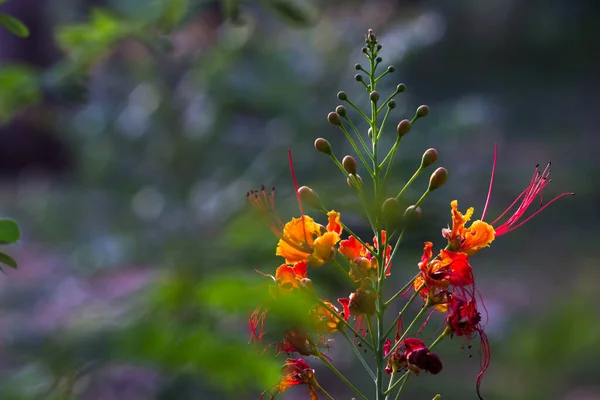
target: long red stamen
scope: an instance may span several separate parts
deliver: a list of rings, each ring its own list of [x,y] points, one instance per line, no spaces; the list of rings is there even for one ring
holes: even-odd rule
[[[476,392],[479,399],[484,400],[483,399],[480,393],[480,387],[483,377],[483,376],[490,364],[491,354],[491,350],[488,338],[484,331],[481,328],[478,332],[480,337],[480,349],[482,353],[481,364],[481,369],[477,377],[476,384]]]
[[[497,142],[494,146],[494,151],[493,164],[490,181],[487,197],[484,208],[482,214],[481,220],[484,221],[488,206],[490,201],[492,190],[495,173],[497,158]]]

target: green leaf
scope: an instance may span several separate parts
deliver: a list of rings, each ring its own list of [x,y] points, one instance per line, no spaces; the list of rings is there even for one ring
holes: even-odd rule
[[[160,23],[163,29],[169,31],[175,28],[183,19],[186,15],[188,10],[189,4],[189,0],[169,0],[165,3]]]
[[[8,64],[0,68],[0,99],[0,125],[10,120],[15,113],[22,109],[38,102],[42,96],[41,89],[38,80],[38,72],[34,69],[28,66],[17,64]]]
[[[0,244],[8,244],[16,242],[20,239],[20,230],[17,223],[13,220],[9,219],[2,219],[0,222]]]
[[[312,5],[305,1],[295,0],[270,0],[267,4],[270,9],[290,25],[302,27],[314,24],[317,19],[317,9]]]
[[[20,37],[29,37],[29,30],[21,21],[14,17],[10,16],[6,14],[0,13],[0,25],[3,25],[10,31],[14,34]]]
[[[0,252],[0,263],[4,264],[15,269],[17,269],[17,262],[11,257],[4,253]],[[1,266],[0,269],[1,271]]]

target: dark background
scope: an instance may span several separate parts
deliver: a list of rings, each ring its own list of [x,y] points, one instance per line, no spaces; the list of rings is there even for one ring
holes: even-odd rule
[[[277,186],[278,210],[284,219],[298,214],[287,162],[287,147],[292,147],[298,180],[318,191],[328,207],[340,210],[344,221],[368,240],[370,235],[358,202],[333,164],[311,146],[316,137],[326,137],[340,156],[353,150],[325,117],[338,103],[335,93],[343,89],[362,106],[367,104],[361,86],[353,80],[354,64],[365,60],[360,50],[367,28],[375,29],[383,46],[384,64],[394,64],[397,71],[384,80],[379,91],[386,96],[400,81],[408,86],[388,124],[386,144],[394,142],[393,126],[422,103],[431,106],[430,116],[417,122],[399,150],[391,182],[399,189],[413,173],[425,148],[436,147],[440,163],[450,171],[450,181],[427,200],[420,224],[408,235],[394,264],[389,293],[415,274],[423,241],[430,240],[441,246],[440,230],[450,222],[449,201],[458,199],[462,209],[473,206],[479,216],[486,197],[494,143],[500,147],[490,218],[502,212],[528,183],[535,165],[553,161],[553,181],[543,199],[570,190],[578,194],[557,202],[525,226],[501,238],[472,258],[478,288],[484,297],[489,319],[486,327],[492,348],[492,362],[481,387],[485,399],[599,399],[600,320],[597,304],[600,273],[595,255],[598,236],[598,111],[600,107],[600,4],[596,1],[306,1],[276,0],[259,2],[159,0],[88,1],[12,0],[0,5],[0,10],[20,18],[31,30],[30,38],[20,39],[0,29],[0,211],[18,220],[24,233],[20,244],[6,249],[21,265],[0,278],[0,399],[146,399],[255,398],[272,381],[284,359],[256,358],[246,343],[246,312],[253,305],[252,290],[265,282],[253,269],[272,274],[280,261],[274,254],[276,239],[246,202],[245,191],[262,185]],[[440,392],[445,400],[475,398],[474,385],[479,366],[477,341],[470,351],[458,337],[436,348],[445,365],[441,375],[411,378],[405,398],[429,399]],[[339,337],[328,355],[360,388],[371,389],[362,368]],[[321,294],[331,299],[347,296],[350,290],[332,268],[322,267],[311,275]],[[313,360],[321,384],[338,399],[352,396],[337,378]],[[424,175],[406,195],[412,201],[418,199],[428,182]],[[306,399],[305,388],[293,388],[282,398]],[[428,339],[442,321],[433,317]]]

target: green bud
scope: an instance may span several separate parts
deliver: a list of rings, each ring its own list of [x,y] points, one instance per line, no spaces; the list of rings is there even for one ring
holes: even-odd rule
[[[397,131],[399,136],[401,137],[408,133],[411,129],[412,126],[411,125],[410,121],[406,119],[405,119],[401,121],[400,122],[397,126]]]
[[[332,155],[332,150],[330,144],[326,139],[322,138],[317,138],[314,143],[314,147],[320,152],[325,154]]]
[[[378,92],[376,91],[374,91],[370,93],[370,100],[374,102],[377,102],[379,100],[380,96]]]
[[[411,205],[405,210],[404,214],[404,218],[406,222],[415,222],[421,219],[422,215],[422,211],[420,207],[416,207],[415,205]]]
[[[350,174],[356,174],[357,168],[357,163],[355,159],[351,156],[350,155],[346,155],[342,160],[342,164],[345,170]]]
[[[339,93],[338,91],[337,97],[338,99],[343,101],[347,100],[347,95],[344,91],[340,91]]]
[[[428,186],[428,191],[432,191],[437,189],[444,185],[448,178],[448,172],[445,168],[441,167],[438,167],[433,173],[430,178],[429,187]]]
[[[378,44],[377,47],[377,51],[381,50],[382,49],[382,45],[380,44]]]
[[[340,105],[336,107],[335,111],[339,116],[344,117],[346,116],[346,110],[344,106],[342,105]]]
[[[396,103],[393,99],[388,102],[388,106],[390,109],[394,109],[396,107]]]
[[[362,75],[358,74],[356,74],[355,77],[354,77],[357,82],[359,82],[363,81],[363,79]]]
[[[350,174],[351,176],[347,178],[347,182],[348,186],[352,188],[356,188],[355,185],[354,180],[350,179],[353,177],[357,179],[355,180],[358,180],[358,183],[361,187],[363,183],[361,176],[357,174]]]
[[[357,70],[361,70],[362,68],[362,66],[358,63],[356,64],[355,65],[355,69]]]
[[[306,186],[303,186],[298,189],[298,195],[302,203],[302,204],[319,210],[324,209],[318,195],[314,190]]]
[[[417,108],[415,117],[418,119],[424,117],[425,117],[430,114],[429,113],[430,110],[428,106],[426,105],[422,105]]]
[[[387,71],[388,73],[392,73],[395,72],[395,67],[393,66],[388,66]]]
[[[378,58],[377,56],[375,60],[376,62],[377,63],[381,63],[382,61],[382,57],[378,56]],[[379,45],[378,48],[379,49],[380,49]]]
[[[384,220],[388,225],[393,226],[397,224],[401,220],[402,216],[402,211],[401,206],[399,202],[394,196],[385,200],[382,205],[382,216]]]
[[[364,47],[363,46],[362,51],[364,54],[368,54],[368,51],[366,47]]]
[[[395,90],[399,93],[406,91],[406,85],[402,83],[398,85],[397,84],[397,89]]]
[[[425,168],[435,163],[438,157],[438,153],[436,149],[432,148],[431,148],[427,150],[426,150],[423,155],[422,157],[421,168]]]
[[[337,126],[341,126],[341,122],[340,117],[336,112],[330,112],[327,117],[328,122],[332,124]]]

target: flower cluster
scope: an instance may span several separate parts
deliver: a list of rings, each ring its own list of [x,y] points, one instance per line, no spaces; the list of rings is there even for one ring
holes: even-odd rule
[[[486,222],[485,217],[491,197],[497,154],[495,146],[491,182],[481,219],[471,222],[475,209],[469,208],[463,215],[456,200],[451,202],[451,225],[441,230],[446,247],[436,250],[432,241],[425,242],[422,256],[415,271],[417,275],[387,300],[383,298],[387,279],[392,274],[392,260],[408,228],[419,221],[424,200],[447,181],[449,171],[439,167],[431,174],[426,191],[414,202],[406,197],[407,190],[423,171],[437,161],[437,150],[426,149],[419,167],[403,188],[390,197],[386,183],[398,147],[415,122],[429,114],[428,106],[419,106],[412,120],[402,120],[397,125],[395,143],[382,158],[378,144],[389,114],[395,107],[394,97],[407,89],[402,83],[383,103],[376,89],[377,82],[395,69],[391,66],[377,77],[376,71],[382,60],[379,53],[382,48],[373,32],[368,31],[363,51],[369,62],[368,70],[357,64],[357,79],[367,90],[371,104],[371,117],[356,107],[345,92],[338,93],[338,98],[357,111],[370,127],[367,134],[372,146],[367,146],[364,137],[348,116],[346,108],[341,104],[326,119],[343,132],[361,162],[364,172],[374,183],[372,191],[368,191],[358,171],[359,165],[353,156],[347,155],[340,162],[327,139],[319,138],[314,142],[316,150],[330,157],[360,201],[373,232],[373,240],[363,240],[343,223],[339,212],[325,207],[316,192],[307,186],[298,187],[290,151],[288,155],[301,214],[284,223],[275,210],[275,191],[263,189],[248,192],[248,200],[259,212],[278,239],[275,254],[284,259],[273,275],[260,272],[269,282],[269,302],[250,313],[248,328],[250,340],[265,350],[273,347],[276,353],[316,358],[329,368],[361,399],[373,398],[380,400],[386,398],[399,387],[395,398],[399,398],[408,377],[424,371],[435,375],[443,370],[442,360],[432,350],[445,337],[463,337],[467,342],[479,336],[482,354],[482,367],[475,383],[479,398],[481,379],[490,362],[490,346],[482,324],[483,297],[476,288],[475,277],[470,258],[501,236],[523,225],[557,199],[573,193],[562,193],[526,217],[527,211],[549,183],[550,165],[541,171],[537,166],[527,187],[494,222]],[[337,369],[323,350],[331,346],[333,334],[339,334],[345,339],[375,384],[375,396],[366,396]],[[320,395],[333,399],[317,381],[315,372],[303,358],[288,358],[282,370],[283,378],[268,393],[270,399],[292,386],[306,384],[311,400]],[[349,296],[337,299],[341,307],[317,296],[310,278],[311,270],[326,265],[336,268],[351,288]],[[301,318],[287,322],[273,335],[265,327],[270,312],[295,296],[302,296]],[[445,314],[443,332],[429,346],[418,336],[429,320],[425,321],[417,332],[412,331],[423,315],[435,311]],[[385,326],[385,315],[392,304],[409,292],[413,295],[406,301],[390,327]],[[404,330],[403,323],[410,305],[419,296],[425,303]],[[304,207],[310,207],[322,214],[323,225],[304,213]],[[370,351],[373,357],[375,369],[364,357]],[[388,387],[384,388],[384,372],[390,375]],[[404,210],[401,201],[413,204]],[[396,327],[393,343],[389,336]]]

